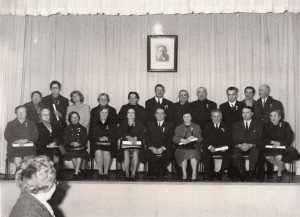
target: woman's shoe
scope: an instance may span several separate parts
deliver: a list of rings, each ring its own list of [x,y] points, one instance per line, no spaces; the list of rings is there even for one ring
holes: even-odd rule
[[[73,176],[73,180],[78,180],[79,179],[79,175],[78,174],[74,174]]]
[[[132,182],[136,181],[136,177],[134,176],[132,176],[131,179],[131,181],[134,181]]]
[[[277,176],[277,182],[281,182],[282,180],[282,176]]]
[[[130,177],[126,177],[125,176],[124,181],[130,181],[131,180]]]
[[[103,174],[98,174],[97,180],[98,179],[99,180],[103,180]]]
[[[104,174],[103,176],[103,180],[107,180],[105,181],[109,180],[109,178],[108,174]]]

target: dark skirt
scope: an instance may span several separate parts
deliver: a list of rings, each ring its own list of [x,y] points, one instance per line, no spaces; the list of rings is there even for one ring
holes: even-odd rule
[[[9,161],[11,161],[16,157],[26,157],[32,155],[36,155],[36,148],[35,146],[31,147],[12,147],[12,146],[10,143],[7,148],[7,157]]]
[[[60,157],[61,155],[61,154],[58,148],[45,148],[41,149],[37,149],[36,155],[44,155],[48,156],[51,160],[53,160],[54,156]]]
[[[266,148],[265,151],[265,156],[275,156],[280,155],[285,156],[286,152],[286,150],[284,149],[272,149]]]
[[[105,146],[101,145],[91,144],[91,150],[90,154],[91,158],[94,158],[95,157],[95,153],[97,150],[108,151],[111,153],[111,157],[114,158],[117,156],[117,146],[115,145],[106,146],[104,145]]]
[[[80,158],[85,160],[89,160],[89,155],[87,151],[85,150],[87,149],[82,149],[84,150],[68,150],[66,155],[64,155],[65,160],[69,161],[75,158]]]
[[[200,150],[198,149],[188,149],[180,148],[176,148],[174,156],[176,161],[178,165],[181,165],[184,160],[187,160],[195,158],[198,162],[199,162],[201,158],[200,154]]]

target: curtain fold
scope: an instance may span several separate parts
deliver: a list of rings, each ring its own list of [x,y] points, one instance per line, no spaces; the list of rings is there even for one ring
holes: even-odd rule
[[[154,95],[154,86],[158,83],[164,84],[166,88],[166,97],[174,102],[178,101],[178,90],[187,89],[190,93],[190,101],[196,100],[196,88],[202,85],[208,89],[208,98],[215,101],[219,105],[227,100],[225,91],[228,86],[234,85],[240,89],[239,101],[243,99],[243,89],[250,85],[256,88],[261,84],[266,83],[271,86],[271,96],[281,101],[284,106],[287,120],[291,125],[296,134],[294,145],[299,149],[300,145],[299,86],[299,62],[300,14],[287,13],[281,14],[255,14],[241,13],[239,14],[205,14],[171,15],[123,16],[107,16],[103,15],[83,16],[68,16],[56,15],[48,17],[18,16],[0,16],[0,126],[0,169],[4,172],[4,161],[6,154],[6,142],[3,135],[6,123],[14,118],[14,107],[30,100],[30,93],[35,90],[39,90],[45,95],[49,94],[49,83],[56,78],[62,83],[62,95],[69,97],[70,92],[77,89],[83,92],[87,104],[93,107],[97,105],[97,96],[102,92],[107,92],[111,98],[110,104],[118,110],[123,104],[127,103],[127,95],[129,91],[138,91],[141,97],[140,102],[143,106],[145,101]],[[147,35],[151,34],[152,25],[159,23],[164,27],[166,35],[178,35],[178,73],[147,73]],[[300,165],[298,164],[297,173],[300,174]]]
[[[38,16],[36,15],[47,16],[59,13],[65,15],[69,14],[78,15],[93,15],[97,14],[114,15],[135,15],[158,14],[179,14],[202,13],[234,13],[238,12],[253,13],[280,13],[287,12],[300,13],[300,2],[297,0],[218,0],[84,0],[30,0],[0,0],[0,15],[18,15],[22,16],[29,15]]]

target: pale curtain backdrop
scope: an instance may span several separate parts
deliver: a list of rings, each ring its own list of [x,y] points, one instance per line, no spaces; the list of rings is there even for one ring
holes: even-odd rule
[[[300,12],[300,4],[299,0],[0,0],[0,14],[3,15],[37,15],[47,16],[59,13],[64,14],[86,15],[91,14],[120,15],[126,15],[165,14],[179,14],[202,13],[234,13],[238,12],[255,13],[276,13],[291,12],[296,13]]]
[[[45,95],[49,94],[49,83],[55,79],[62,83],[62,95],[69,97],[71,91],[77,89],[83,92],[86,99],[85,103],[94,108],[97,104],[97,95],[102,92],[107,92],[111,98],[110,104],[118,110],[123,104],[127,103],[127,95],[129,91],[138,91],[141,97],[139,104],[143,105],[146,100],[154,95],[153,91],[155,84],[160,83],[164,84],[166,88],[166,97],[176,103],[179,89],[186,89],[191,93],[190,101],[196,100],[196,87],[203,86],[208,89],[208,98],[215,101],[219,104],[227,100],[225,91],[228,86],[234,85],[240,89],[239,101],[243,99],[243,89],[250,84],[256,88],[261,84],[266,83],[272,87],[271,96],[281,101],[284,106],[287,120],[296,133],[296,139],[294,144],[299,149],[299,133],[300,129],[299,102],[299,45],[300,15],[291,13],[277,14],[209,14],[125,16],[107,16],[103,15],[83,16],[68,16],[56,15],[48,17],[16,16],[0,16],[0,145],[0,160],[1,172],[4,172],[4,162],[6,155],[6,142],[3,135],[6,123],[14,118],[14,107],[30,100],[30,93],[35,90],[40,90]],[[147,73],[147,37],[151,32],[151,27],[158,22],[164,27],[165,34],[178,35],[178,73]],[[300,175],[300,163],[296,172]]]

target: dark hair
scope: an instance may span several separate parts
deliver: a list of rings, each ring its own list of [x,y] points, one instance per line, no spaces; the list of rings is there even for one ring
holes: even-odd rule
[[[84,102],[84,98],[85,99],[82,93],[78,90],[75,90],[71,92],[70,97],[71,99],[70,100],[73,104],[74,102],[72,98],[74,94],[78,94],[80,97],[80,102]]]
[[[282,116],[282,111],[279,109],[275,108],[271,110],[270,114],[273,112],[277,112],[277,113],[281,118]]]
[[[68,118],[68,120],[71,124],[71,118],[73,114],[76,114],[77,115],[79,120],[80,120],[80,115],[75,111],[73,111],[69,113]]]
[[[51,82],[50,85],[50,90],[52,87],[52,85],[57,84],[60,90],[61,88],[61,83],[55,80]]]
[[[239,89],[233,86],[231,86],[227,88],[226,93],[228,93],[228,91],[232,91],[232,90],[236,91],[237,94],[239,90],[237,90]]]
[[[164,107],[160,106],[155,109],[155,114],[159,108],[160,109],[164,111],[164,114],[166,114],[166,111]]]
[[[245,93],[247,89],[251,89],[253,92],[254,95],[256,92],[255,88],[251,86],[247,86],[244,90]]]
[[[130,91],[132,92],[129,92],[128,97],[129,100],[131,94],[134,94],[139,101],[140,97],[138,93],[134,91]]]
[[[102,93],[98,96],[97,100],[99,104],[100,102],[100,98],[101,96],[105,96],[107,99],[107,105],[110,101],[110,98],[108,94],[106,93]]]
[[[161,84],[157,84],[155,87],[155,91],[156,89],[156,88],[160,87],[164,89],[162,90],[165,90],[165,87]]]
[[[33,91],[31,94],[31,98],[32,98],[34,94],[39,94],[42,99],[42,93],[39,91]]]
[[[214,113],[220,113],[222,116],[222,111],[219,109],[215,109],[211,111],[211,115]]]
[[[103,110],[105,109],[108,110],[108,114],[109,112],[109,107],[107,106],[100,106],[99,111],[99,113]]]
[[[254,113],[254,109],[250,106],[246,106],[242,109],[250,109],[252,113]]]
[[[24,105],[20,105],[16,107],[15,110],[15,115],[20,108],[24,108],[26,111],[27,114],[27,107]]]

